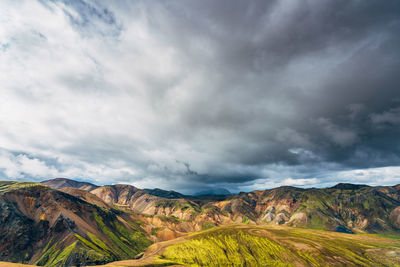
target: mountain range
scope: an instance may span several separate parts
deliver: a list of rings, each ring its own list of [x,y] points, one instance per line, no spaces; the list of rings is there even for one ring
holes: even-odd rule
[[[400,185],[374,187],[365,185],[339,184],[330,188],[315,188],[305,189],[288,186],[229,195],[216,195],[191,196],[160,189],[140,189],[130,185],[120,184],[99,186],[89,183],[62,178],[56,178],[39,183],[6,181],[0,182],[0,260],[5,261],[50,266],[93,265],[127,259],[140,258],[150,245],[182,239],[195,232],[204,230],[208,231],[238,225],[245,227],[282,227],[289,229],[312,229],[329,231],[333,233],[342,232],[351,236],[370,234],[390,236],[397,236],[400,230]],[[297,253],[294,258],[304,261]],[[174,262],[183,262],[175,258]]]

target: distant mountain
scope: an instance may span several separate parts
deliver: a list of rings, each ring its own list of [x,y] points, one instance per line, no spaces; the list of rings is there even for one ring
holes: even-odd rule
[[[366,187],[370,187],[368,185],[356,184],[344,183],[340,183],[332,187],[332,189],[351,190],[355,190]]]
[[[150,195],[161,197],[169,199],[173,199],[188,198],[189,196],[181,194],[181,193],[174,191],[171,190],[169,191],[164,190],[157,188],[153,189],[143,189],[143,191],[144,191]]]
[[[89,192],[96,189],[100,187],[91,183],[85,182],[81,182],[70,179],[64,178],[54,178],[56,179],[51,179],[43,181],[41,183],[49,186],[56,189],[64,188],[68,187],[80,189],[85,190]],[[150,195],[171,199],[185,198],[189,196],[187,196],[180,193],[172,190],[168,191],[157,188],[153,189],[142,189],[142,191]],[[126,185],[118,185],[115,188],[122,186]],[[140,190],[136,188],[135,191]],[[125,186],[130,186],[129,184]]]
[[[231,195],[231,192],[228,190],[224,188],[209,188],[195,193],[194,196],[198,196],[213,195],[223,195],[228,196],[226,195]]]
[[[65,178],[57,178],[53,179],[47,180],[40,182],[53,188],[62,188],[69,187],[81,189],[85,190],[90,191],[97,188],[98,186],[91,183],[85,182],[81,182]]]

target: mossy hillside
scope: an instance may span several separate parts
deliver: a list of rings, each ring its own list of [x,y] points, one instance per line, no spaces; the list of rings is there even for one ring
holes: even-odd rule
[[[185,221],[185,220],[178,218],[174,216],[157,215],[155,217],[159,218],[162,222],[174,224],[178,224]]]
[[[67,266],[84,265],[103,264],[109,262],[110,258],[106,256],[102,253],[92,249],[87,249],[86,245],[82,245],[78,240],[69,246],[63,249],[59,250],[54,254],[55,256],[49,259],[45,266]]]
[[[46,264],[53,255],[56,250],[57,243],[52,242],[52,238],[46,245],[42,252],[41,256],[35,263],[36,265],[40,265],[41,266]],[[49,245],[52,244],[51,246]]]
[[[221,213],[220,209],[214,205],[210,204],[207,204],[201,207],[201,214],[205,214],[210,217],[217,215]]]
[[[276,235],[285,238],[289,236],[294,240],[297,240],[298,243],[304,243],[313,246],[319,245],[318,256],[319,264],[321,264],[328,258],[333,259],[337,257],[342,257],[345,261],[349,261],[356,265],[361,265],[365,266],[368,265],[373,266],[374,262],[373,260],[366,257],[366,252],[373,247],[372,243],[365,242],[361,242],[357,239],[345,238],[338,236],[332,238],[332,236],[327,236],[324,231],[314,232],[305,232],[301,230],[291,229],[287,233],[286,230],[270,230]]]
[[[216,225],[216,224],[212,222],[204,222],[202,225],[202,229],[205,230],[210,229],[217,226]]]
[[[108,262],[112,261],[117,260],[119,259],[118,255],[115,255],[115,254],[112,249],[111,249],[102,241],[94,235],[93,234],[88,232],[89,239],[85,239],[85,238],[75,234],[84,248],[86,248],[88,252],[91,252],[91,256],[95,256],[95,259],[91,259],[91,261],[95,260],[103,262]]]
[[[178,192],[172,190],[168,191],[157,188],[153,189],[143,189],[143,191],[151,195],[169,199],[181,199],[186,197],[186,196]]]
[[[277,199],[284,197],[292,198],[298,205],[296,209],[290,215],[301,212],[306,214],[308,220],[301,222],[293,222],[291,226],[300,226],[314,229],[333,230],[340,220],[345,227],[350,222],[360,223],[364,218],[368,220],[369,224],[365,230],[372,233],[387,232],[391,232],[395,230],[391,226],[389,217],[392,210],[396,207],[400,205],[399,201],[371,187],[364,187],[356,189],[339,189],[335,188],[298,190],[289,187],[286,193],[281,190],[277,192],[285,195],[273,195]]]
[[[52,242],[50,241],[46,246],[43,251],[43,253],[39,260],[35,263],[36,265],[51,266],[67,266],[67,262],[72,260],[70,258],[72,254],[76,254],[77,241],[64,248],[58,248],[59,244],[60,243],[54,242],[49,248],[49,246]]]
[[[249,224],[250,220],[250,219],[246,216],[242,218],[242,223],[245,224]]]
[[[384,238],[387,238],[396,240],[400,241],[400,234],[398,231],[397,233],[391,234],[378,234],[378,236],[380,236]]]
[[[292,266],[296,265],[309,266],[400,266],[399,258],[386,256],[393,254],[400,253],[400,242],[393,241],[381,238],[375,235],[354,235],[314,230],[297,229],[286,227],[261,227],[243,226],[239,227],[227,227],[215,228],[192,235],[192,238],[180,244],[167,247],[161,258],[163,260],[191,266]]]
[[[42,251],[41,257],[34,264],[48,266],[68,266],[73,263],[90,264],[101,264],[118,260],[132,258],[147,248],[152,243],[142,231],[137,231],[132,228],[128,228],[118,221],[117,217],[111,212],[99,215],[99,213],[104,211],[98,210],[98,212],[94,212],[94,218],[101,232],[106,235],[108,240],[103,240],[92,233],[88,232],[83,236],[76,233],[74,234],[76,241],[64,248],[64,241],[54,242],[50,240]]]
[[[151,230],[151,234],[154,235],[155,235],[159,232],[165,229],[165,227],[152,227]]]
[[[46,262],[45,266],[66,266],[67,264],[67,262],[72,253],[75,250],[77,243],[78,242],[74,242],[74,243],[61,250],[56,251],[48,261]]]
[[[35,186],[44,187],[48,187],[44,185],[39,183],[31,182],[26,182],[8,181],[0,181],[0,194],[2,194],[16,190],[33,187]]]
[[[107,246],[107,244],[106,244],[96,236],[93,234],[89,232],[87,234],[93,244],[94,244],[98,247],[102,249],[104,251],[112,252],[112,249]]]
[[[127,214],[115,209],[106,209],[64,192],[52,189],[39,183],[27,182],[0,182],[0,200],[3,232],[11,225],[10,236],[16,244],[20,243],[26,247],[19,254],[16,249],[10,250],[11,256],[7,256],[7,249],[1,251],[6,259],[15,262],[27,263],[33,261],[32,256],[35,255],[35,264],[53,266],[62,265],[66,262],[77,264],[99,264],[117,260],[131,258],[143,251],[152,243],[142,228]],[[55,224],[50,224],[45,217],[39,221],[30,218],[24,209],[20,209],[14,202],[14,195],[24,204],[26,198],[36,205],[31,205],[34,213],[46,211],[46,214],[58,216]],[[54,207],[71,211],[85,221],[104,234],[100,236],[90,233],[84,232],[79,220],[59,213]],[[21,231],[25,234],[20,237],[12,235],[13,231],[17,233]],[[39,251],[40,255],[31,253]]]
[[[101,248],[92,242],[76,234],[77,240],[71,244],[65,247],[63,242],[53,242],[51,239],[43,249],[41,257],[35,262],[36,265],[45,266],[68,266],[78,264],[101,264],[121,259],[120,257],[113,255],[111,251],[106,249]]]
[[[141,230],[137,229],[128,229],[123,225],[119,222],[113,214],[109,212],[104,212],[103,216],[101,216],[96,212],[92,215],[94,215],[94,219],[98,226],[100,230],[109,240],[116,254],[120,255],[122,259],[123,258],[130,258],[134,257],[148,247],[152,242],[147,238],[145,233]]]
[[[400,201],[390,197],[374,188],[366,187],[356,190],[351,190],[325,189],[331,197],[331,201],[333,205],[337,206],[339,210],[345,210],[349,208],[359,210],[363,215],[368,216],[384,216],[394,208],[400,205]]]
[[[294,257],[287,248],[269,239],[249,234],[241,230],[229,230],[225,229],[215,231],[207,234],[198,236],[182,244],[169,247],[166,249],[163,255],[166,259],[183,264],[203,266],[292,266],[288,261]],[[300,255],[295,255],[296,260],[300,260]]]
[[[185,201],[178,200],[174,199],[161,199],[156,202],[155,205],[156,208],[168,208],[175,209],[183,211],[189,211],[193,213],[200,213],[201,211],[201,209],[197,206],[189,202]]]
[[[147,248],[152,242],[147,238],[147,234],[134,222],[126,225],[119,221],[119,220],[112,210],[105,210],[98,207],[93,213],[93,220],[97,225],[98,228],[106,237],[105,241],[103,236],[99,237],[92,233],[88,232],[84,234],[72,233],[76,241],[65,248],[65,239],[57,242],[52,239],[47,244],[43,250],[40,258],[36,262],[37,265],[53,266],[66,266],[72,263],[77,264],[102,264],[113,261],[132,258]],[[72,240],[69,236],[68,240]]]

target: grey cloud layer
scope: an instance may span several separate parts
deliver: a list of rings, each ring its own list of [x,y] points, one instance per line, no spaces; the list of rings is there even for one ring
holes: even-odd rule
[[[8,14],[1,22],[1,44],[2,96],[7,102],[0,110],[2,158],[0,168],[7,177],[18,175],[37,179],[55,175],[64,175],[97,180],[101,183],[130,182],[147,187],[156,186],[182,190],[214,184],[236,190],[283,184],[328,184],[336,182],[335,174],[342,171],[400,165],[399,125],[400,93],[398,71],[400,67],[400,5],[395,1],[251,1],[122,1],[116,2],[56,1],[39,3],[3,4]],[[37,19],[36,15],[25,16],[30,9],[37,10],[53,28]],[[392,175],[390,171],[380,171],[384,177]],[[394,175],[388,182],[399,181]],[[346,179],[353,179],[346,173]]]

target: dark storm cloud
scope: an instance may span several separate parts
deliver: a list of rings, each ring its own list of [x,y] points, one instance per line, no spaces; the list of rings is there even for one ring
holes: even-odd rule
[[[324,159],[346,164],[369,167],[386,162],[380,158],[387,154],[388,165],[399,163],[397,146],[386,147],[383,143],[398,143],[393,134],[398,129],[397,125],[389,126],[384,133],[373,131],[374,124],[370,117],[377,112],[387,112],[396,108],[400,96],[398,72],[400,65],[399,49],[400,45],[400,26],[399,21],[400,7],[397,2],[361,1],[310,2],[306,1],[292,2],[252,2],[243,6],[243,2],[216,2],[211,1],[187,7],[168,6],[167,10],[173,14],[174,27],[167,27],[176,30],[177,44],[184,44],[180,49],[187,52],[190,41],[198,32],[200,37],[210,42],[213,50],[210,68],[219,74],[211,74],[210,80],[214,83],[182,110],[182,125],[195,129],[228,130],[237,139],[228,154],[237,156],[237,160],[245,164],[273,163],[281,161],[291,164],[299,163],[288,150],[292,147],[304,147],[314,151]],[[296,65],[297,61],[306,62],[309,57],[310,64],[321,65],[321,69],[315,68],[289,83],[285,81],[291,73],[288,68],[302,68]],[[277,140],[284,129],[289,129],[302,140]],[[360,158],[360,162],[354,159],[361,151],[369,151],[379,158]],[[302,85],[305,80],[315,80],[316,84],[309,86]],[[350,107],[362,107],[356,116]],[[188,20],[197,26],[185,29]],[[335,56],[342,57],[339,62],[335,62]],[[178,33],[191,32],[186,35]]]
[[[209,79],[216,82],[181,110],[181,125],[191,128],[189,132],[206,131],[228,132],[232,142],[224,152],[224,160],[237,164],[254,166],[255,175],[242,175],[251,181],[257,176],[258,166],[274,163],[293,165],[304,164],[320,161],[339,163],[344,168],[358,168],[399,165],[399,145],[397,135],[399,128],[396,124],[386,124],[385,132],[374,130],[377,121],[393,120],[400,95],[398,72],[400,68],[399,40],[400,26],[399,22],[400,6],[396,2],[360,1],[312,2],[252,2],[243,7],[243,2],[220,2],[201,3],[191,8],[168,8],[172,10],[179,9],[174,15],[177,43],[185,45],[179,49],[195,54],[200,53],[187,47],[194,33],[198,33],[213,50],[209,65],[213,72]],[[308,62],[317,66],[287,84],[286,80],[291,73],[288,69],[303,67],[296,62]],[[290,151],[294,149],[305,149],[311,158]],[[184,30],[187,18],[197,26]],[[228,181],[236,175],[231,173],[217,180]],[[304,80],[315,80],[316,84],[303,86]],[[178,34],[182,31],[191,33],[187,35]],[[384,114],[380,120],[376,112]],[[336,62],[335,55],[341,60]]]
[[[51,101],[40,105],[42,112],[31,119],[43,128],[34,133],[42,137],[39,142],[33,134],[22,143],[32,151],[24,151],[14,143],[19,139],[15,130],[2,134],[8,143],[4,157],[5,172],[13,174],[26,170],[36,153],[39,160],[60,154],[55,162],[60,175],[75,175],[82,171],[85,177],[101,176],[100,181],[130,182],[149,187],[154,186],[186,190],[211,184],[237,190],[286,184],[303,185],[324,185],[336,182],[335,173],[357,169],[396,166],[400,164],[400,87],[400,6],[397,1],[122,1],[115,2],[68,1],[42,2],[60,20],[55,20],[66,33],[62,44],[52,44],[60,36],[39,24],[37,31],[47,38],[38,43],[36,35],[29,39],[23,34],[11,38],[6,52],[10,54],[18,44],[34,44],[33,48],[47,45],[53,56],[47,62],[51,67],[56,58],[64,59],[66,67],[55,74],[51,72],[55,67],[41,70],[43,82],[35,84],[35,80],[10,84],[8,88],[16,88],[34,102],[49,96]],[[54,175],[55,169],[45,170],[45,160],[34,162],[41,175]],[[13,151],[21,151],[31,156],[13,159]],[[39,61],[33,60],[25,64],[30,69]],[[18,123],[7,128],[21,130]],[[46,90],[39,87],[52,81]],[[349,180],[350,174],[342,173]],[[365,178],[364,182],[375,182]]]

